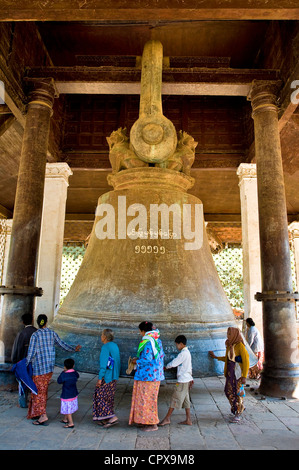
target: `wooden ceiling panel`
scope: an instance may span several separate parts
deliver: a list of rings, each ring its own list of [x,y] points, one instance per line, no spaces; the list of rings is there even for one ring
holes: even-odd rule
[[[245,98],[241,97],[167,96],[163,97],[163,111],[165,116],[173,122],[177,131],[183,130],[189,133],[198,143],[196,150],[196,158],[193,167],[237,167],[241,162],[246,160],[246,153],[248,145],[252,138],[252,128],[247,123],[247,109],[249,105]],[[120,127],[127,128],[128,135],[133,123],[137,120],[139,111],[139,97],[132,95],[115,95],[111,96],[97,95],[89,95],[83,96],[70,95],[66,98],[65,121],[62,130],[62,143],[63,159],[73,167],[100,168],[110,168],[108,143],[106,138],[115,130]]]
[[[68,242],[79,241],[85,242],[89,236],[92,230],[93,225],[93,221],[89,222],[90,221],[74,221],[76,222],[70,221],[66,221],[65,225],[64,234],[64,242]]]
[[[241,224],[236,224],[223,226],[223,224],[208,224],[208,232],[213,239],[219,244],[223,246],[227,243],[230,244],[242,244],[242,231]]]
[[[299,214],[299,168],[298,170],[290,175],[289,173],[284,172],[285,187],[286,191],[287,208],[288,214]]]
[[[205,169],[192,169],[191,175],[195,178],[195,184],[188,192],[197,197],[202,201],[205,213],[214,214],[240,214],[240,199],[238,183],[238,179],[235,169],[228,170],[214,169],[209,170]],[[114,189],[108,185],[107,178],[110,171],[83,170],[73,169],[74,174],[69,178],[69,183],[66,214],[75,214],[79,213],[94,214],[96,209],[99,197],[106,192]]]
[[[145,21],[140,24],[132,21],[125,24],[120,22],[111,22],[104,24],[99,23],[53,22],[38,23],[40,32],[54,65],[78,65],[78,58],[97,55],[106,56],[122,55],[127,56],[141,56],[144,45],[149,39],[156,39],[161,41],[163,45],[164,56],[227,57],[231,58],[231,67],[244,68],[252,66],[269,25],[268,21],[193,21],[158,22],[153,23]]]
[[[240,214],[240,195],[238,183],[238,178],[236,174],[236,169],[226,169],[222,171],[221,169],[193,169],[191,174],[195,179],[195,186],[188,191],[197,197],[202,201],[204,210],[205,213],[214,214]]]
[[[23,129],[17,121],[14,121],[10,127],[0,136],[0,204],[10,211],[12,211],[14,206],[15,195],[20,157],[21,153]]]

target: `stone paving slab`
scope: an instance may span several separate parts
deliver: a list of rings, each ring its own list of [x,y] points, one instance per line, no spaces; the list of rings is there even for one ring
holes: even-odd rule
[[[120,378],[115,397],[115,407],[120,423],[109,429],[103,429],[92,421],[92,398],[97,379],[96,375],[81,373],[78,383],[79,395],[79,409],[74,415],[75,428],[66,430],[60,422],[60,397],[61,387],[56,381],[61,369],[56,368],[49,388],[47,409],[49,420],[49,426],[33,426],[32,421],[26,419],[27,410],[18,407],[18,392],[0,392],[0,450],[65,450],[136,451],[143,450],[168,451],[235,450],[299,450],[299,400],[281,400],[261,397],[257,392],[258,382],[250,379],[246,388],[245,409],[241,424],[229,423],[230,409],[229,404],[224,394],[224,376],[194,379],[194,386],[191,392],[191,410],[193,426],[179,425],[185,416],[184,410],[175,410],[169,426],[159,427],[157,432],[147,433],[136,427],[128,425],[133,385],[133,378]],[[169,406],[174,381],[166,381],[161,384],[158,403],[160,420],[165,416]]]

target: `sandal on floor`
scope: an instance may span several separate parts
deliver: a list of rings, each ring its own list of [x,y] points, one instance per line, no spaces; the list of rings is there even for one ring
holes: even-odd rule
[[[39,425],[48,426],[48,422],[47,422],[48,420],[41,422],[38,420],[31,423],[34,425]]]
[[[230,422],[233,423],[240,423],[241,421],[241,417],[239,416],[234,416],[230,418]]]
[[[74,428],[74,424],[72,425],[65,424],[67,425],[63,426],[65,428]]]
[[[109,428],[114,425],[118,423],[118,420],[111,422],[106,423],[108,424],[103,425],[103,428]]]

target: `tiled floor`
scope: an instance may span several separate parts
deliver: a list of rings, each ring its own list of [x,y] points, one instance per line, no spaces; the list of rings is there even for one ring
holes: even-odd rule
[[[75,428],[65,430],[59,420],[60,394],[61,386],[57,384],[56,379],[61,370],[56,368],[49,389],[49,395],[47,409],[50,424],[46,427],[32,425],[32,421],[26,419],[26,409],[19,408],[17,392],[0,392],[0,450],[72,450],[135,450],[139,449],[156,450],[278,450],[299,449],[299,400],[263,399],[257,392],[258,382],[249,380],[245,400],[245,409],[241,424],[229,423],[230,408],[224,393],[224,377],[216,377],[196,379],[191,393],[193,426],[186,426],[178,424],[185,416],[184,410],[173,412],[171,425],[160,427],[157,432],[146,433],[134,426],[128,425],[133,383],[131,378],[121,378],[118,383],[115,404],[119,423],[109,429],[104,429],[92,421],[92,398],[97,376],[81,372],[78,383],[79,395],[79,409],[74,416]],[[160,388],[159,399],[159,418],[163,418],[167,411],[171,395],[172,383],[163,381]]]

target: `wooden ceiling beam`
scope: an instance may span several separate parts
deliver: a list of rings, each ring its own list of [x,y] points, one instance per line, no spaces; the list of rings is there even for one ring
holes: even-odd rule
[[[253,80],[279,80],[279,71],[275,70],[216,68],[207,68],[194,67],[190,68],[164,68],[163,73],[162,93],[172,95],[206,95],[229,96],[247,96]],[[96,67],[76,66],[74,67],[42,67],[28,68],[26,72],[26,78],[37,78],[52,77],[55,81],[59,93],[64,94],[140,94],[141,69],[134,67],[118,67],[110,66]]]
[[[13,215],[12,211],[11,211],[2,205],[0,203],[0,217],[2,218],[9,219],[13,217]]]
[[[12,114],[12,112],[9,107],[5,104],[0,104],[0,116],[3,115],[8,115]]]
[[[209,96],[247,96],[250,89],[250,84],[237,84],[225,83],[221,84],[201,83],[162,83],[162,95],[190,95],[198,96],[202,95]],[[126,95],[124,94],[136,95],[140,95],[140,83],[118,82],[88,82],[57,82],[57,89],[60,94],[117,94]]]
[[[43,2],[39,0],[2,0],[0,7],[0,21],[116,21],[150,21],[159,21],[163,20],[180,21],[209,20],[290,20],[299,19],[299,8],[297,0],[232,0],[228,3],[221,0],[203,0],[194,7],[194,0],[179,0],[172,2],[161,0],[154,5],[142,0],[88,0],[84,2],[80,0],[56,0],[49,2]]]
[[[127,67],[105,66],[96,67],[80,66],[72,66],[68,67],[60,66],[49,66],[47,67],[28,67],[26,70],[26,77],[31,78],[40,78],[51,77],[57,82],[140,82],[141,74],[141,67]],[[221,83],[225,82],[232,83],[250,83],[254,80],[278,80],[280,74],[279,70],[267,69],[238,69],[218,67],[213,68],[203,67],[163,67],[163,81],[172,83],[183,82],[202,82]]]
[[[13,114],[5,114],[3,120],[0,120],[0,137],[8,130],[11,125],[15,122],[16,118]]]

